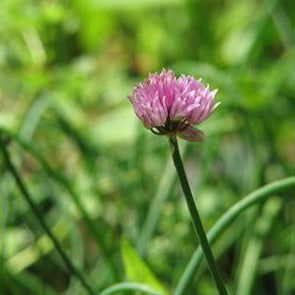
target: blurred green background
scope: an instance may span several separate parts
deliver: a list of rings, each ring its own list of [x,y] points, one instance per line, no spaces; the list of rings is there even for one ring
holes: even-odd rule
[[[210,228],[222,213],[249,192],[271,181],[294,174],[295,156],[295,53],[294,48],[295,4],[294,0],[222,0],[218,1],[144,0],[0,0],[0,59],[1,71],[0,130],[20,174],[43,216],[74,263],[98,292],[116,282],[128,280],[143,282],[167,293],[172,293],[190,257],[197,245],[189,215],[171,165],[167,138],[154,136],[139,123],[127,98],[136,83],[152,72],[169,67],[178,73],[191,74],[219,90],[217,98],[222,104],[210,119],[199,127],[207,134],[204,143],[189,144],[181,143],[187,171],[206,229]],[[230,226],[213,248],[226,283],[233,294],[295,294],[295,202],[293,193],[287,204],[276,197],[245,213]],[[59,256],[17,188],[1,157],[0,200],[1,204],[0,271],[0,294],[87,294],[76,278],[68,272]],[[204,264],[187,294],[214,294],[214,284]]]

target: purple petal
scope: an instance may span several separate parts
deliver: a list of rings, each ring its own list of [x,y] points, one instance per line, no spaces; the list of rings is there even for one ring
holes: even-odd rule
[[[147,128],[149,128],[160,126],[165,127],[166,122],[175,122],[182,121],[187,122],[192,125],[196,125],[208,118],[217,106],[214,102],[214,100],[217,90],[210,91],[208,85],[206,88],[200,79],[195,81],[194,77],[182,75],[177,78],[172,70],[162,70],[161,74],[150,74],[148,78],[134,88],[133,92],[129,99],[133,105],[135,113]],[[171,131],[167,125],[167,130]]]

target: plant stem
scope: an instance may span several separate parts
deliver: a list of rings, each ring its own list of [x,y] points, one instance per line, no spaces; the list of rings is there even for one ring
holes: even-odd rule
[[[91,286],[87,282],[80,271],[74,266],[70,259],[67,255],[63,250],[56,237],[51,231],[49,227],[46,223],[36,204],[34,203],[33,199],[30,194],[11,160],[8,150],[6,148],[4,141],[0,139],[0,147],[8,168],[13,176],[19,189],[23,196],[25,200],[29,205],[35,215],[35,216],[46,233],[54,245],[57,251],[60,255],[69,272],[76,276],[77,278],[85,288],[90,295],[95,295],[95,293]]]
[[[105,242],[103,237],[99,230],[95,227],[89,214],[85,207],[81,201],[77,193],[73,188],[68,180],[60,173],[52,168],[46,160],[41,154],[36,147],[29,142],[22,139],[18,134],[14,133],[7,129],[0,127],[0,134],[12,140],[18,144],[22,149],[28,152],[37,159],[44,170],[56,183],[66,191],[74,204],[81,215],[82,219],[90,233],[93,237],[101,251],[103,257],[108,263],[109,268],[111,272],[115,279],[119,279],[114,261],[111,258],[110,254],[110,250],[108,246]]]
[[[243,198],[238,202],[231,207],[221,216],[207,234],[210,244],[213,244],[224,231],[228,228],[231,223],[247,209],[251,207],[260,203],[272,195],[280,193],[286,191],[291,188],[295,188],[295,177],[290,177],[278,180],[259,188]],[[198,247],[193,254],[182,275],[176,287],[175,295],[180,295],[187,294],[189,288],[193,281],[193,279],[200,265],[203,255],[202,251],[200,247]]]
[[[98,295],[105,295],[114,294],[118,294],[119,291],[120,293],[120,294],[126,291],[130,291],[133,293],[131,294],[136,294],[140,293],[140,294],[144,293],[152,295],[161,295],[161,293],[147,285],[141,283],[133,282],[123,282],[121,283],[114,284],[101,291],[102,292]]]
[[[217,288],[219,292],[219,294],[224,295],[228,294],[221,276],[217,268],[215,260],[207,239],[201,220],[200,216],[197,209],[192,192],[189,185],[180,154],[179,149],[177,138],[175,136],[169,138],[172,155],[173,160],[178,176],[186,201],[188,208],[190,212],[197,235],[198,239],[203,251],[211,274],[215,282]]]

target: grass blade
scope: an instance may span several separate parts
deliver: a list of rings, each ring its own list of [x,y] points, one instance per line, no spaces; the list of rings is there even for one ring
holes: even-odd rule
[[[223,232],[242,212],[250,207],[259,203],[274,194],[280,193],[285,191],[291,188],[295,188],[295,177],[288,177],[271,183],[264,186],[251,193],[245,197],[240,201],[227,210],[218,220],[212,228],[208,233],[208,240],[212,245]],[[203,257],[202,249],[199,246],[192,256],[176,287],[175,295],[185,294],[191,283],[193,283],[193,279],[199,267]]]
[[[90,295],[94,295],[95,293],[94,291],[85,279],[82,274],[73,264],[67,254],[63,251],[62,247],[57,239],[48,226],[43,218],[42,214],[40,213],[38,208],[34,202],[31,196],[19,174],[11,161],[9,153],[5,146],[5,144],[1,139],[0,143],[0,147],[6,163],[8,168],[13,176],[20,191],[22,195],[34,213],[37,219],[44,230],[52,242],[67,268],[69,272],[76,276],[77,278],[85,288]]]

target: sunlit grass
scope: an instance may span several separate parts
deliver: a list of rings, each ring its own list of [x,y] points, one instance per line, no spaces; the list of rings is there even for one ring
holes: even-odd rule
[[[217,100],[222,102],[217,112],[199,127],[206,132],[206,140],[201,144],[180,144],[183,149],[184,163],[192,189],[196,194],[201,216],[210,239],[215,240],[213,250],[228,289],[234,294],[291,294],[295,292],[294,270],[294,188],[272,193],[231,222],[215,232],[221,216],[240,202],[243,197],[265,185],[294,175],[295,155],[294,11],[294,1],[171,1],[95,1],[91,0],[49,1],[2,0],[0,4],[0,64],[1,68],[0,127],[1,141],[9,151],[14,164],[44,220],[73,264],[98,294],[102,291],[133,294],[135,289],[172,294],[184,287],[184,272],[193,254],[197,255],[198,272],[189,277],[186,294],[214,294],[214,285],[207,270],[201,262],[201,255],[185,205],[170,162],[166,138],[155,137],[138,123],[126,98],[133,86],[150,72],[160,71],[163,67],[204,79],[212,89],[219,88]],[[0,294],[87,294],[75,275],[66,269],[54,246],[23,198],[1,153],[0,202]],[[127,255],[134,257],[133,263],[128,264]]]

